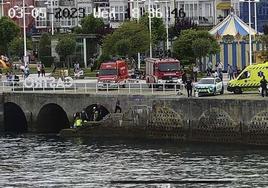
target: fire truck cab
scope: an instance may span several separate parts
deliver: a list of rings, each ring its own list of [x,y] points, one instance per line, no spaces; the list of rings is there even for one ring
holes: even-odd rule
[[[98,87],[101,88],[118,88],[118,86],[122,87],[126,86],[123,84],[127,83],[129,77],[128,74],[128,68],[127,63],[123,60],[119,60],[115,61],[111,61],[103,63],[100,66],[98,77]]]
[[[165,84],[181,84],[181,79],[182,73],[180,69],[180,64],[179,60],[171,58],[164,59],[154,58],[147,58],[146,60],[145,58],[146,66],[146,82],[149,83],[154,83],[156,87]]]

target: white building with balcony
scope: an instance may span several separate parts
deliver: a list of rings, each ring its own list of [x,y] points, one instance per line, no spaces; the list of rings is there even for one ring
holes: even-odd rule
[[[148,11],[149,7],[149,0],[35,0],[35,7],[46,8],[47,18],[37,18],[35,22],[36,29],[51,31],[51,25],[52,17],[54,14],[54,29],[60,31],[65,31],[74,27],[79,26],[80,21],[82,18],[81,14],[85,15],[85,16],[93,13],[97,11],[104,11],[113,12],[112,16],[104,19],[104,22],[114,28],[117,28],[120,24],[129,19],[128,14],[128,10],[131,17],[132,11],[136,11],[139,9],[141,15]],[[229,0],[167,0],[167,4],[165,0],[151,0],[151,7],[155,10],[159,10],[161,11],[164,24],[167,20],[169,25],[175,24],[174,14],[171,13],[175,7],[184,12],[186,18],[191,18],[198,26],[212,26],[218,23],[220,14],[223,18],[228,15],[230,9],[231,1]],[[78,11],[73,15],[78,15],[71,18],[65,15],[71,15],[73,11]],[[233,3],[239,0],[232,0]]]

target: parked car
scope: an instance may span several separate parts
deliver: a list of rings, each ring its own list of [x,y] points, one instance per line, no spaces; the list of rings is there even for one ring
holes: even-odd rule
[[[216,78],[212,77],[208,77],[210,78],[202,78],[194,87],[194,91],[198,93],[198,96],[205,95],[215,95],[219,93],[219,94],[223,94],[224,92],[224,87],[223,83],[221,79],[217,77]]]

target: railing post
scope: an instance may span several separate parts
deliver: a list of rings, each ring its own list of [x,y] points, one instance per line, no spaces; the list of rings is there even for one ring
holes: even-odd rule
[[[5,82],[2,82],[3,86],[2,90],[5,91]]]
[[[23,93],[25,91],[25,87],[24,82],[22,82],[23,88]]]
[[[98,93],[98,83],[96,83],[95,89],[95,93]]]
[[[55,85],[53,83],[53,91],[55,94]]]
[[[65,82],[63,86],[65,87],[63,87],[64,91],[65,94],[66,91],[65,84]]]
[[[13,83],[12,88],[13,92],[15,92],[14,89],[14,81],[12,81],[12,85]]]
[[[75,94],[77,92],[76,83],[77,82],[74,82],[74,86]]]
[[[151,83],[151,91],[153,95],[154,83]]]
[[[118,89],[117,93],[119,94],[120,93],[119,89],[120,91],[120,86],[118,82],[117,84],[117,91]]]
[[[140,94],[142,94],[142,85],[143,84],[139,83],[140,87]]]
[[[108,84],[106,84],[106,94],[108,94]]]
[[[128,83],[128,91],[129,89],[128,93],[130,94],[130,83]]]
[[[163,83],[163,92],[165,95],[165,83]]]
[[[176,82],[174,86],[175,90],[175,96],[177,93],[177,86]]]
[[[85,93],[87,93],[87,86],[85,82],[84,90],[85,88]]]

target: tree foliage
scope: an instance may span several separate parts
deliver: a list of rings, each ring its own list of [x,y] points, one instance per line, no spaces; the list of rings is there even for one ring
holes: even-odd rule
[[[51,56],[51,39],[48,33],[43,33],[40,39],[39,44],[39,58],[45,56]]]
[[[67,35],[65,36],[60,38],[58,44],[57,44],[55,49],[56,51],[59,55],[59,56],[65,60],[66,60],[66,58],[70,55],[72,55],[75,51],[76,42],[74,37],[69,35]]]
[[[103,30],[105,27],[105,25],[102,19],[100,18],[96,18],[92,15],[94,14],[91,14],[85,17],[81,20],[81,27],[75,29],[76,33],[89,34],[100,34]]]
[[[201,31],[189,29],[190,30],[185,30],[181,32],[181,34],[175,41],[173,45],[173,49],[175,56],[179,59],[193,63],[195,62],[197,58],[199,58],[213,54],[215,54],[220,51],[220,47],[218,43],[215,38],[206,31],[201,30]]]
[[[162,18],[153,17],[151,20],[152,39],[153,44],[157,45],[160,41],[162,41],[166,40],[166,32],[164,23]],[[147,28],[149,32],[149,19],[148,14],[146,14],[142,16],[140,20],[140,23],[144,24]]]
[[[1,40],[0,47],[1,53],[5,53],[4,54],[8,53],[8,45],[13,39],[19,35],[20,29],[16,24],[16,23],[9,18],[7,17],[2,17],[0,20],[0,42]]]
[[[11,42],[9,42],[8,48],[11,56],[14,57],[23,57],[24,55],[24,42],[23,38],[19,37],[15,37]],[[31,41],[27,39],[26,44],[27,50],[32,50],[32,41]]]
[[[149,33],[145,26],[141,24],[134,22],[125,22],[113,33],[106,36],[103,42],[103,50],[104,54],[109,55],[116,55],[120,54],[122,55],[126,55],[130,57],[139,52],[145,52],[148,50],[149,46]]]

